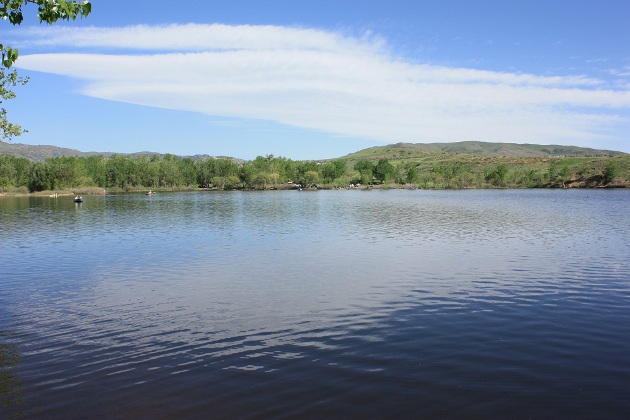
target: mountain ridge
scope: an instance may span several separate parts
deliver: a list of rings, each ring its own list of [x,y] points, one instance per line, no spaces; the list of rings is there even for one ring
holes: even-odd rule
[[[627,155],[627,153],[616,151],[573,146],[503,143],[496,143],[476,141],[464,141],[462,142],[440,143],[399,143],[368,148],[343,156],[348,159],[367,158],[382,154],[419,153],[441,153],[512,157],[558,157],[563,156],[578,157]],[[100,152],[83,152],[78,150],[50,145],[30,145],[15,143],[0,142],[0,154],[7,154],[25,158],[35,161],[43,161],[49,158],[69,156],[86,157],[93,155],[101,155],[108,157],[115,154],[135,157],[144,155],[151,156],[155,155],[162,157],[164,153],[144,151],[132,153]],[[213,156],[206,154],[178,156],[195,160],[202,160],[210,158],[228,158],[240,161],[244,160],[238,158],[223,156]]]
[[[396,157],[404,152],[409,153],[439,153],[462,154],[503,157],[517,157],[521,158],[532,157],[579,157],[612,156],[626,155],[626,153],[617,151],[589,148],[574,146],[505,143],[498,143],[475,141],[461,141],[463,142],[440,143],[399,143],[369,148],[344,156],[349,159],[364,158],[370,159],[370,155],[382,154],[384,158],[388,155]]]
[[[101,155],[105,157],[110,157],[113,155],[122,155],[134,157],[143,156],[155,156],[164,157],[166,153],[143,151],[131,153],[105,152],[85,152],[75,149],[60,147],[52,145],[30,145],[15,143],[9,143],[0,141],[0,155],[11,155],[26,158],[33,161],[43,161],[49,158],[62,157],[69,157],[73,156],[80,157],[87,157],[95,155]],[[195,161],[211,158],[226,158],[235,159],[231,157],[221,156],[213,156],[205,154],[199,154],[195,155],[178,156],[184,158],[190,158]],[[239,158],[234,160],[242,161]]]

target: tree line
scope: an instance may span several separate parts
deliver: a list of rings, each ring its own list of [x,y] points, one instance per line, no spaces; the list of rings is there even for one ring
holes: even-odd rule
[[[49,158],[42,162],[36,162],[23,158],[10,155],[0,155],[0,189],[7,190],[25,188],[30,192],[49,191],[87,187],[101,187],[107,189],[131,191],[145,188],[154,189],[201,188],[232,189],[262,189],[277,188],[284,185],[295,185],[312,186],[321,184],[336,185],[349,181],[347,163],[342,158],[325,162],[305,161],[295,161],[282,157],[267,156],[241,163],[231,158],[210,158],[203,160],[195,160],[167,154],[162,156],[142,156],[114,155],[107,157],[96,155],[85,157],[61,157]]]
[[[585,158],[561,159],[548,162],[541,161],[526,164],[515,161],[508,163],[480,158],[474,161],[449,160],[441,162],[391,161],[385,158],[376,160],[362,159],[351,163],[343,158],[320,162],[314,161],[294,161],[287,158],[270,155],[243,162],[228,158],[212,158],[197,160],[168,154],[147,156],[113,155],[109,157],[98,155],[86,157],[57,157],[38,162],[10,155],[0,155],[0,190],[7,191],[23,189],[32,192],[99,187],[110,190],[130,191],[144,189],[208,188],[225,190],[234,189],[270,189],[295,187],[341,188],[351,186],[406,186],[424,188],[564,187],[573,186],[589,187],[606,185],[618,180],[627,183],[628,158],[589,159]]]

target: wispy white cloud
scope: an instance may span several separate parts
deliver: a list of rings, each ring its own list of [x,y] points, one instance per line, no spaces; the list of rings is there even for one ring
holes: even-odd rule
[[[84,28],[62,27],[34,27],[15,35],[21,37],[16,40],[24,45],[37,46],[107,47],[134,50],[145,50],[164,51],[173,50],[190,52],[195,51],[244,49],[253,50],[315,50],[344,51],[348,49],[373,51],[384,44],[383,39],[369,32],[360,38],[346,37],[340,34],[307,28],[290,27],[240,25],[236,26],[219,24],[173,24],[157,26],[139,25],[117,28],[108,28],[88,27]]]
[[[139,26],[119,28],[40,28],[21,32],[19,44],[51,48],[58,52],[21,56],[17,65],[24,69],[51,73],[84,80],[82,93],[94,97],[149,106],[198,112],[210,115],[269,120],[296,126],[387,141],[443,141],[474,140],[525,142],[579,143],[606,135],[616,124],[626,124],[630,100],[630,91],[607,88],[600,80],[586,77],[550,77],[418,64],[389,54],[384,39],[370,35],[360,38],[313,29],[266,26],[191,25]]]

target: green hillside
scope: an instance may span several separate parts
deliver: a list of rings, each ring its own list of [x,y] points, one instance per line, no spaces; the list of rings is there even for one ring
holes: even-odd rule
[[[398,176],[422,188],[481,188],[504,187],[516,188],[531,187],[598,187],[605,186],[630,187],[630,155],[620,152],[568,146],[492,143],[476,142],[460,142],[454,143],[414,144],[402,143],[365,149],[343,157],[351,167],[366,166],[368,161],[375,167],[386,162],[393,167]]]
[[[626,154],[618,151],[602,150],[572,146],[504,143],[496,143],[469,141],[464,142],[446,143],[401,143],[365,149],[345,156],[349,160],[372,159],[386,158],[392,160],[437,157],[436,153],[463,154],[469,154],[486,156],[521,157],[584,157],[617,156]]]

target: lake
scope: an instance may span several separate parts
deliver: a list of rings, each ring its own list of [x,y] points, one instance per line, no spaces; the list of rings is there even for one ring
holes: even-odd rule
[[[630,412],[630,190],[477,190],[455,191],[394,190],[200,192],[90,196],[78,205],[69,197],[0,198],[0,418],[252,418],[626,418]]]

